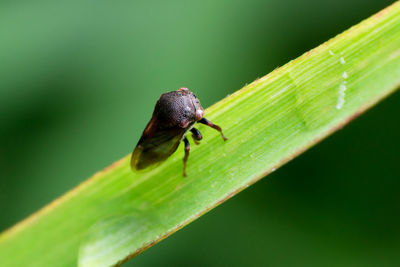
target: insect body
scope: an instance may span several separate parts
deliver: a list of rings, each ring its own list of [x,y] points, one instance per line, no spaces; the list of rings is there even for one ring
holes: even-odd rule
[[[156,104],[153,114],[132,154],[131,161],[131,167],[135,170],[140,170],[165,160],[176,151],[181,141],[184,142],[185,155],[183,161],[183,175],[186,176],[186,165],[190,149],[190,143],[185,135],[190,131],[196,144],[202,139],[202,135],[197,129],[193,127],[196,122],[207,125],[219,131],[223,139],[228,140],[223,134],[221,128],[210,121],[203,117],[204,110],[196,96],[186,88],[181,88],[178,90],[162,94]]]

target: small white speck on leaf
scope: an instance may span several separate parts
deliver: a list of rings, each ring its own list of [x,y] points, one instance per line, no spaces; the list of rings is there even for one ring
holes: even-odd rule
[[[338,98],[337,102],[336,109],[340,110],[343,106],[345,102],[345,92],[347,89],[347,87],[345,83],[342,83],[339,87]]]
[[[348,75],[346,71],[345,72],[344,71],[342,75],[343,79],[347,79],[348,77]]]
[[[285,87],[280,90],[274,94],[271,98],[274,98],[279,95],[286,91],[290,86],[289,85]]]
[[[343,57],[340,57],[340,62],[341,64],[345,64],[346,63]]]
[[[329,49],[329,54],[333,56],[336,55],[330,50]]]

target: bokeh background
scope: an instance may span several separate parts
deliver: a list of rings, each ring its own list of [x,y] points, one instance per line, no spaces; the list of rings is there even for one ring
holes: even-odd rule
[[[295,0],[235,1],[229,0],[207,1],[39,1],[1,1],[0,9],[0,230],[4,230],[75,186],[92,174],[131,152],[151,114],[155,102],[161,93],[184,86],[192,89],[207,107],[255,79],[264,75],[391,4],[394,0]],[[400,94],[396,93],[343,129],[269,176],[131,261],[125,266],[398,266],[400,259],[400,137],[399,110]]]

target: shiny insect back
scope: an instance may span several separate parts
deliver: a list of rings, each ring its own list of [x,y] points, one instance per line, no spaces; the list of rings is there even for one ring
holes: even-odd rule
[[[203,117],[204,110],[196,96],[188,88],[181,88],[178,90],[162,94],[156,104],[153,114],[132,154],[131,161],[131,166],[133,170],[141,170],[164,161],[177,150],[180,142],[183,141],[185,145],[185,155],[183,161],[183,175],[186,176],[186,165],[190,149],[190,144],[186,136],[188,131],[192,131],[192,137],[197,145],[203,137],[197,129],[193,127],[196,122],[207,125],[219,131],[223,139],[228,140],[223,134],[221,128],[210,121]]]

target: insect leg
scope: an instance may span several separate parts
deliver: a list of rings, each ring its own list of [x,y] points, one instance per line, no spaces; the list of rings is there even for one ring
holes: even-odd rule
[[[199,142],[202,138],[202,136],[199,130],[195,128],[192,128],[190,131],[192,132],[192,136],[195,143],[197,145],[201,142]]]
[[[184,146],[185,154],[183,161],[183,176],[187,177],[186,172],[186,165],[189,155],[190,148],[190,144],[187,138],[188,137],[184,137],[184,139],[183,139],[185,147]]]
[[[221,128],[217,125],[213,124],[212,122],[205,118],[202,118],[202,119],[198,121],[198,122],[206,125],[210,127],[215,129],[220,132],[221,135],[225,142],[227,139],[224,135]]]

